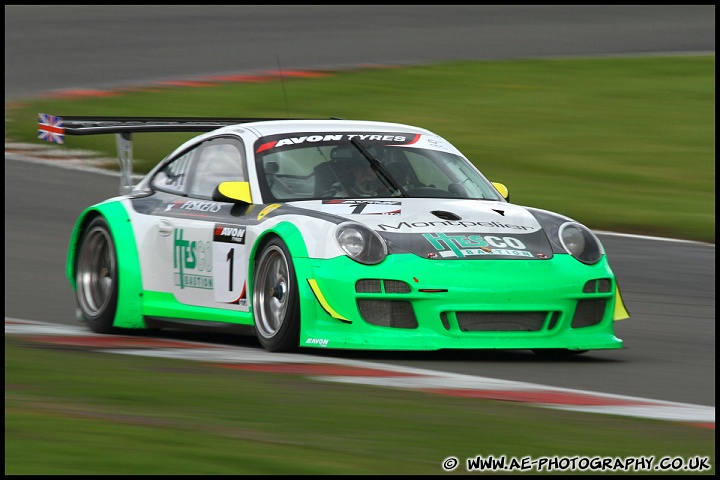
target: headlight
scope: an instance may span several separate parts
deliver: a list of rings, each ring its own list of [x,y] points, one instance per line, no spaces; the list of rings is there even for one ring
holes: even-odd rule
[[[561,225],[558,232],[559,239],[562,245],[567,252],[579,261],[586,264],[595,264],[600,260],[603,254],[603,250],[599,241],[591,231],[583,225],[575,222],[566,222]]]
[[[377,264],[383,261],[387,255],[387,247],[384,240],[374,231],[367,227],[361,224],[353,222],[346,222],[337,226],[335,233],[335,238],[338,244],[348,256],[359,263],[368,264]]]
[[[580,262],[591,265],[597,263],[605,253],[602,245],[597,237],[587,227],[568,217],[552,212],[530,207],[525,207],[536,219],[545,232],[552,247],[554,253],[568,253]]]

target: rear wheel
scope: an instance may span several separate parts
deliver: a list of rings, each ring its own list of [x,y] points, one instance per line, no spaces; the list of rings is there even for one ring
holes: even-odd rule
[[[259,341],[264,348],[271,351],[290,351],[296,349],[299,343],[300,317],[298,290],[295,271],[290,253],[282,240],[278,238],[271,238],[264,246],[256,263],[254,276],[253,305],[255,327]]]
[[[117,306],[118,296],[118,282],[117,257],[114,242],[107,222],[104,218],[99,216],[92,220],[81,237],[78,250],[75,275],[76,283],[76,297],[81,317],[88,325],[91,330],[97,333],[114,333],[113,324]]]

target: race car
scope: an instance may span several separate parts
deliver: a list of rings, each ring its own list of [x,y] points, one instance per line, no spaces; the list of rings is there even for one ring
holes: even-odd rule
[[[572,354],[592,350],[622,348],[622,341],[614,335],[614,321],[629,317],[603,246],[592,230],[574,220],[545,210],[511,204],[506,186],[490,182],[452,143],[426,129],[403,124],[335,119],[163,118],[148,117],[62,117],[40,114],[39,137],[64,144],[66,135],[116,134],[121,170],[121,194],[83,210],[74,227],[67,257],[67,276],[75,292],[79,319],[96,333],[118,333],[132,329],[197,328],[255,335],[264,349],[281,352],[307,348],[375,350],[516,349]],[[132,180],[132,134],[177,131],[199,133],[167,155],[135,185]]]

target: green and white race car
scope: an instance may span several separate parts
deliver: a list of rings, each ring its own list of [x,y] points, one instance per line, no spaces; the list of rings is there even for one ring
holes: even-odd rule
[[[450,142],[427,130],[402,124],[344,120],[264,120],[220,118],[62,117],[40,115],[40,137],[63,143],[65,135],[116,134],[122,173],[121,194],[84,210],[77,220],[68,251],[67,275],[76,293],[79,317],[96,333],[117,333],[125,329],[203,327],[256,335],[263,347],[272,351],[288,351],[303,347],[375,350],[508,349],[575,353],[589,350],[621,348],[623,342],[614,335],[614,321],[628,316],[603,247],[591,230],[570,218],[543,210],[511,204],[506,186],[488,181]],[[133,132],[203,131],[173,151],[136,185],[132,185],[132,136]]]

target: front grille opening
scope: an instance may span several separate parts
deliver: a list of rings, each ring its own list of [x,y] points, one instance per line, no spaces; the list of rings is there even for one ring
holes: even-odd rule
[[[589,280],[591,281],[587,281],[583,287],[582,292],[585,293],[595,293],[597,288],[596,285],[597,281],[595,280]]]
[[[560,318],[560,312],[556,311],[552,312],[550,320],[548,324],[548,330],[553,330],[557,324]]]
[[[410,293],[410,286],[406,282],[393,280],[383,280],[384,288],[386,293]]]
[[[386,293],[395,294],[399,293],[402,294],[411,292],[410,285],[406,282],[395,280],[363,279],[356,282],[355,289],[356,293]]]
[[[445,329],[449,331],[450,329],[450,325],[448,317],[447,312],[442,312],[440,315],[441,321]]]
[[[363,279],[356,282],[356,286],[355,288],[357,293],[381,293],[381,284],[380,280],[370,279]]]
[[[395,328],[414,329],[419,326],[410,302],[404,301],[368,300],[361,299],[357,301],[361,315],[364,320],[373,325]]]
[[[611,290],[612,283],[610,279],[605,278],[603,279],[599,279],[591,280],[585,283],[583,287],[583,293],[609,293]]]
[[[465,332],[486,331],[537,331],[541,330],[547,317],[547,312],[455,312],[460,330]]]
[[[599,324],[602,320],[605,314],[607,299],[594,299],[592,300],[579,300],[571,324],[571,328],[581,328]]]

